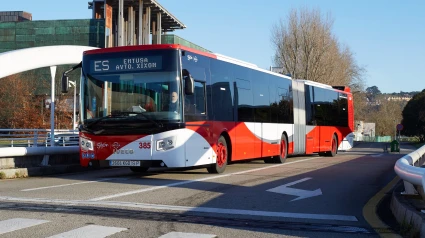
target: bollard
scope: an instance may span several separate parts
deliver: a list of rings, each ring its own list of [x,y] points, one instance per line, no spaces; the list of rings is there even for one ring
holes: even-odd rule
[[[401,194],[406,195],[417,195],[418,193],[414,186],[410,183],[406,181],[403,181],[405,190],[404,192],[401,192]]]

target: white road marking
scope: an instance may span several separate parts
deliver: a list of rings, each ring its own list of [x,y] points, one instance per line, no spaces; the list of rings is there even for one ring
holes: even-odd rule
[[[114,234],[122,231],[127,230],[127,228],[109,227],[105,226],[93,225],[89,225],[83,227],[66,232],[54,236],[48,237],[51,238],[77,238],[75,237],[82,238],[103,238]]]
[[[44,189],[55,188],[69,186],[84,184],[99,182],[111,180],[113,179],[99,179],[101,180],[90,181],[80,182],[67,184],[57,185],[42,187],[28,189],[20,190],[25,192],[28,191],[40,190]]]
[[[11,219],[3,221],[0,221],[0,234],[4,234],[10,232],[26,228],[38,225],[49,222],[49,221],[44,220],[32,219],[14,218],[16,219]]]
[[[98,205],[114,207],[127,207],[147,209],[162,210],[175,211],[208,213],[225,214],[240,215],[274,217],[287,218],[310,219],[325,220],[344,221],[358,221],[355,216],[340,215],[320,214],[298,213],[281,212],[261,211],[251,210],[229,209],[202,207],[175,206],[169,205],[152,204],[142,203],[110,201],[105,201],[61,200],[54,199],[32,198],[6,197],[0,196],[0,200],[8,201],[31,202],[39,202],[49,204],[61,204]]]
[[[313,191],[293,188],[288,187],[311,179],[312,178],[305,178],[300,180],[299,180],[283,185],[267,190],[266,191],[295,196],[297,196],[298,197],[290,201],[294,201],[303,199],[311,197],[318,196],[322,195],[322,192],[320,188]]]
[[[172,232],[168,233],[159,237],[160,238],[214,238],[218,237],[215,235],[207,234],[191,233],[175,232]]]
[[[296,161],[290,162],[282,164],[275,165],[259,168],[244,171],[227,174],[209,177],[193,180],[178,182],[154,187],[135,190],[116,194],[105,196],[90,199],[89,201],[98,201],[125,196],[140,193],[157,190],[165,188],[188,184],[202,181],[213,180],[233,175],[238,175],[262,170],[267,169],[283,166],[291,164],[303,162],[311,160],[318,159],[319,158],[309,158],[311,159],[307,159]]]
[[[374,154],[376,155],[371,155],[371,157],[380,157],[384,154]]]

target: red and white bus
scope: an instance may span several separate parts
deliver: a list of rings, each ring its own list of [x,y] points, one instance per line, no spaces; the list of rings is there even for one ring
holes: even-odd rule
[[[334,87],[304,80],[294,80],[286,76],[261,69],[254,65],[217,54],[203,52],[179,45],[169,45],[161,44],[107,48],[87,51],[83,53],[80,95],[80,161],[82,166],[126,166],[137,172],[143,172],[153,167],[179,168],[204,166],[211,173],[222,173],[229,162],[253,159],[262,159],[269,163],[284,163],[288,155],[311,154],[316,153],[334,157],[338,150],[351,149],[354,124],[352,95],[348,87]],[[67,84],[63,83],[64,91],[67,91]]]

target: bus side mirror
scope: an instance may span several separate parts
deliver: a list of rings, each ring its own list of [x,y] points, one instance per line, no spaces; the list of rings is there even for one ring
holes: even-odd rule
[[[185,94],[188,95],[193,95],[194,93],[194,80],[192,76],[190,74],[186,69],[183,69],[183,75],[185,86],[184,84],[185,90]]]
[[[61,87],[62,89],[62,93],[67,93],[69,89],[69,80],[68,76],[64,73],[62,77],[62,83]]]

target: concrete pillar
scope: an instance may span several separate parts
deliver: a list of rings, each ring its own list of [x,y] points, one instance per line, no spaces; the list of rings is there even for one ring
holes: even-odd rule
[[[124,44],[124,8],[124,0],[119,0],[119,6],[118,23],[118,46],[123,46]]]
[[[143,45],[148,43],[146,41],[147,25],[147,14],[145,14],[147,13],[143,14],[143,26],[142,39]]]
[[[146,9],[146,25],[145,40],[145,44],[151,44],[150,39],[151,23],[151,9],[152,8],[148,7]]]
[[[143,27],[143,0],[139,0],[139,20],[138,37],[138,44],[141,45],[143,44],[143,29],[142,31]]]
[[[124,44],[122,45],[127,46],[128,44],[128,21],[125,21],[124,24],[124,38],[123,36],[124,40]]]
[[[162,25],[161,12],[158,12],[157,15],[157,25],[156,34],[157,40],[156,38],[157,44],[161,44],[162,27]]]
[[[128,9],[128,16],[127,23],[128,21],[127,32],[127,45],[133,45],[133,23],[133,8],[131,5]]]
[[[130,45],[137,45],[137,41],[136,28],[136,12],[133,7],[133,13],[131,14],[133,17],[132,21],[133,23],[131,27],[132,28],[131,32],[132,42],[134,42]]]
[[[156,21],[153,21],[152,24],[152,45],[155,41],[154,42],[154,37],[156,34]]]

